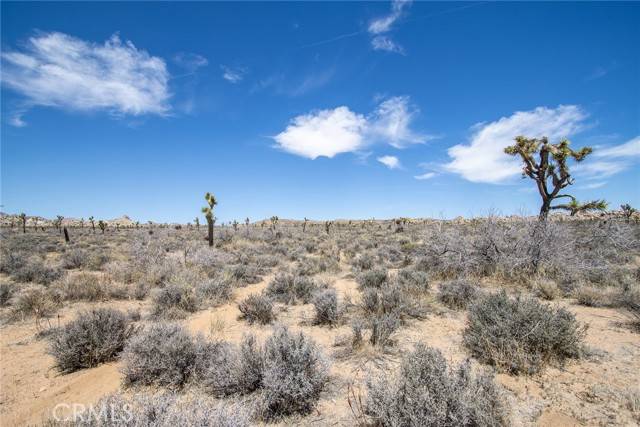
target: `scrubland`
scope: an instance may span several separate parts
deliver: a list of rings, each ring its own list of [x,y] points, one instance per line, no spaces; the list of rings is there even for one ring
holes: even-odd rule
[[[205,227],[108,228],[103,232],[71,227],[69,244],[56,229],[1,230],[0,301],[2,362],[0,416],[3,425],[177,426],[317,425],[374,426],[639,425],[640,415],[640,225],[634,220],[606,218],[539,221],[535,219],[490,217],[458,221],[417,220],[336,222],[329,224],[286,221],[215,228],[213,248],[207,245]],[[74,404],[108,410],[97,417],[71,410]]]

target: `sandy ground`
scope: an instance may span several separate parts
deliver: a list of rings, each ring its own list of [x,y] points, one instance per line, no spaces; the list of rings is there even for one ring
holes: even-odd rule
[[[506,399],[512,407],[512,425],[568,426],[581,425],[639,425],[639,414],[629,410],[629,396],[635,390],[640,397],[640,335],[624,326],[628,319],[621,311],[603,308],[589,308],[572,304],[569,299],[553,303],[567,307],[577,315],[578,320],[589,325],[586,341],[592,354],[583,360],[571,362],[561,369],[552,367],[533,377],[497,375],[498,382],[504,386]],[[357,399],[363,395],[362,380],[366,373],[385,365],[387,370],[396,366],[401,353],[420,341],[441,350],[450,363],[457,364],[466,358],[461,336],[467,314],[442,309],[421,321],[412,321],[397,334],[395,350],[383,355],[365,349],[349,357],[337,357],[336,337],[349,334],[350,326],[327,327],[311,326],[309,321],[313,311],[311,305],[286,306],[278,305],[278,321],[295,330],[302,330],[319,343],[333,360],[330,383],[324,392],[315,413],[303,418],[291,418],[286,424],[317,425],[355,425],[349,397],[357,410]],[[114,363],[65,375],[58,374],[53,367],[53,358],[46,354],[46,339],[36,337],[36,328],[32,320],[2,326],[0,339],[1,375],[0,421],[2,426],[39,424],[60,403],[94,404],[101,397],[119,389],[121,381],[118,364]],[[198,312],[184,320],[184,324],[194,333],[237,342],[248,329],[262,339],[270,334],[271,326],[249,326],[238,318],[239,312],[235,302]],[[332,277],[341,300],[357,300],[359,291],[347,268]],[[235,300],[240,300],[265,288],[272,276],[266,276],[260,283],[237,289]],[[76,304],[60,310],[61,322],[68,321],[78,310],[99,304]],[[138,302],[119,302],[106,305],[127,309],[145,306]]]

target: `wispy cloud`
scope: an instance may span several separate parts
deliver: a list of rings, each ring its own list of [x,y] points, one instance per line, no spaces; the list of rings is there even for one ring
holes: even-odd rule
[[[590,180],[601,180],[605,179],[629,169],[632,165],[640,159],[640,135],[624,143],[616,145],[610,145],[602,147],[596,147],[591,157],[585,161],[575,166],[574,170],[575,174],[583,179]]]
[[[402,46],[395,42],[390,37],[382,34],[390,32],[393,26],[401,17],[405,9],[411,4],[411,0],[393,0],[391,6],[391,10],[389,14],[382,17],[377,18],[370,22],[368,29],[369,34],[372,36],[371,43],[374,50],[381,50],[389,52],[404,54],[404,50]]]
[[[301,76],[289,76],[282,72],[272,74],[256,83],[251,89],[251,93],[254,93],[267,90],[279,95],[291,97],[298,97],[319,89],[329,83],[335,75],[335,68],[331,67],[323,70],[314,70]]]
[[[234,84],[238,83],[243,80],[247,72],[247,69],[242,67],[232,67],[221,65],[221,69],[223,72],[222,77],[229,82]]]
[[[601,148],[596,148],[593,155],[596,157],[613,158],[623,158],[640,157],[640,136],[638,136],[625,143],[618,145],[614,145]]]
[[[173,57],[175,63],[182,67],[191,72],[195,72],[198,68],[204,67],[208,65],[208,60],[203,56],[195,53],[181,52]]]
[[[293,118],[285,130],[274,137],[278,147],[293,154],[312,159],[323,156],[331,158],[340,153],[355,152],[360,152],[367,146],[376,142],[383,142],[397,148],[401,148],[411,144],[424,143],[432,137],[423,135],[412,130],[410,126],[416,111],[410,104],[408,97],[393,97],[382,102],[373,112],[366,116],[352,111],[346,106],[341,106],[334,109],[319,110]]]
[[[608,183],[605,181],[598,181],[600,182],[595,182],[580,186],[579,189],[589,190],[592,189],[597,189],[602,187],[606,185]]]
[[[611,65],[605,66],[600,65],[596,67],[593,71],[584,78],[584,82],[588,82],[602,78],[609,74],[611,72],[618,68],[618,63],[615,61],[610,64]]]
[[[438,174],[434,172],[426,172],[426,173],[419,175],[414,176],[415,179],[420,180],[427,180],[432,178],[436,176]]]
[[[169,101],[170,95],[168,86],[169,74],[164,60],[137,48],[129,41],[123,43],[116,33],[103,44],[88,42],[63,33],[54,32],[39,34],[30,38],[22,50],[8,50],[2,53],[3,65],[2,84],[24,96],[23,111],[32,106],[58,107],[76,111],[105,110],[117,115],[167,114],[170,109]],[[14,120],[14,124],[21,126],[24,122],[19,113]]]
[[[582,129],[587,115],[580,107],[573,105],[562,105],[556,108],[539,107],[533,110],[516,112],[511,115],[489,123],[480,123],[472,127],[473,133],[468,144],[459,144],[449,148],[448,153],[452,160],[443,166],[445,170],[461,175],[464,179],[474,182],[491,183],[495,184],[503,182],[521,174],[521,166],[519,160],[504,154],[504,148],[512,144],[516,135],[524,135],[531,137],[547,136],[552,140],[556,140],[573,135]]]
[[[387,167],[387,168],[392,170],[394,169],[398,169],[401,167],[400,160],[395,156],[386,155],[377,158],[377,161],[381,163]]]

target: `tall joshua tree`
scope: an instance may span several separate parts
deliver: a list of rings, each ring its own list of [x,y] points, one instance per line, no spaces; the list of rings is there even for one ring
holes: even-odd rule
[[[102,220],[99,220],[98,225],[102,232],[102,234],[104,234],[107,227],[107,223]]]
[[[88,219],[91,224],[93,233],[95,234],[95,220],[93,216],[90,216],[89,219]]]
[[[22,222],[23,234],[26,233],[26,226],[27,218],[25,213],[21,213],[20,216],[20,218]]]
[[[208,226],[208,242],[210,247],[214,246],[213,245],[213,239],[214,237],[213,233],[215,218],[213,214],[213,210],[217,202],[214,195],[208,192],[204,195],[208,205],[202,208],[202,212],[205,216]]]
[[[505,148],[505,153],[514,156],[520,156],[523,162],[523,177],[527,176],[535,181],[539,193],[542,199],[542,203],[539,214],[539,220],[546,220],[549,212],[554,209],[560,209],[572,211],[571,203],[552,206],[554,199],[569,198],[580,206],[588,206],[592,209],[599,209],[604,201],[595,201],[579,204],[572,195],[561,194],[560,191],[574,182],[569,170],[567,162],[571,157],[577,162],[584,160],[593,150],[589,147],[584,147],[577,151],[572,150],[569,146],[570,142],[565,139],[555,144],[549,142],[547,137],[537,138],[529,138],[522,136],[516,136],[514,145]]]

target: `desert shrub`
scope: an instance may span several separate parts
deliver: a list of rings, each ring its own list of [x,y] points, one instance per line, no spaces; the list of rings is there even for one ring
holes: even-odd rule
[[[194,370],[198,380],[203,386],[207,392],[216,397],[222,397],[234,394],[239,391],[239,358],[235,347],[229,343],[225,342],[206,342],[202,341],[198,343],[196,351],[198,355]]]
[[[139,427],[165,427],[188,426],[227,427],[250,427],[251,409],[238,404],[221,404],[201,399],[181,400],[177,394],[171,393],[162,394],[136,394],[132,396],[127,396],[120,394],[113,394],[101,399],[91,411],[82,412],[77,415],[73,425],[80,427],[120,427],[125,425]]]
[[[0,307],[4,307],[7,306],[14,293],[14,289],[13,286],[7,283],[0,283]]]
[[[541,303],[537,299],[521,297],[509,298],[504,292],[484,296],[470,308],[467,326],[463,334],[464,343],[474,356],[481,361],[495,366],[501,370],[516,374],[523,373],[532,374],[541,370],[546,363],[553,362],[563,363],[567,358],[578,358],[582,352],[582,342],[587,328],[578,323],[572,313],[563,308],[556,309]]]
[[[357,276],[357,283],[360,285],[361,289],[370,288],[380,288],[388,282],[388,274],[386,269],[376,268],[377,269],[368,270],[363,272]]]
[[[592,286],[579,286],[574,292],[577,302],[581,305],[592,307],[602,307],[610,305],[612,302],[612,293],[607,290],[609,289]]]
[[[368,254],[362,254],[355,257],[352,263],[354,270],[359,271],[371,270],[374,266],[375,262],[372,256]]]
[[[630,285],[623,288],[616,300],[616,305],[625,309],[629,312],[632,318],[632,324],[636,330],[640,331],[640,285]]]
[[[428,275],[424,272],[409,268],[406,268],[399,270],[396,278],[396,282],[400,287],[421,292],[425,292],[429,290],[430,285]]]
[[[232,278],[240,283],[245,284],[251,284],[258,283],[261,279],[260,273],[257,267],[253,265],[238,264],[228,267],[226,271]]]
[[[477,298],[479,292],[476,286],[467,281],[462,279],[450,281],[441,284],[439,287],[438,299],[444,304],[450,308],[456,310],[461,310],[467,308],[468,305]]]
[[[207,280],[198,284],[195,289],[196,293],[199,297],[213,301],[216,303],[220,303],[228,301],[231,299],[233,291],[233,285],[231,280],[226,276],[219,276],[212,279]]]
[[[257,323],[264,324],[270,323],[275,319],[275,315],[273,311],[273,304],[270,298],[264,295],[258,294],[252,294],[238,304],[238,308],[241,313],[240,319],[245,319],[249,324]]]
[[[383,348],[392,344],[391,338],[393,334],[400,326],[400,319],[395,312],[389,313],[379,314],[371,318],[369,326],[371,330],[369,341],[371,345]]]
[[[170,284],[161,289],[157,289],[154,293],[152,299],[152,315],[169,319],[175,319],[184,318],[187,313],[192,313],[198,310],[199,305],[198,300],[192,288],[185,286],[174,284]]]
[[[107,288],[103,279],[94,274],[82,272],[78,274],[69,274],[64,277],[52,285],[52,288],[60,292],[64,300],[75,301],[96,301],[106,299],[107,295]]]
[[[57,304],[50,292],[42,286],[35,285],[24,289],[17,296],[13,309],[14,309],[14,315],[21,317],[32,316],[38,319],[50,316],[57,309]]]
[[[180,325],[168,323],[156,323],[140,333],[132,337],[122,353],[124,381],[126,385],[152,385],[167,386],[173,388],[181,388],[189,379],[194,369],[197,353],[197,348],[193,339]]]
[[[367,381],[367,394],[365,412],[375,420],[376,425],[389,426],[508,426],[507,411],[499,390],[490,375],[474,375],[468,362],[455,369],[450,369],[441,353],[437,350],[418,344],[414,350],[403,357],[399,373],[394,376],[383,374]]]
[[[264,373],[264,356],[262,352],[262,348],[258,346],[254,335],[244,335],[239,347],[239,359],[238,384],[238,388],[241,393],[248,393],[257,390],[261,385]]]
[[[266,288],[265,293],[276,301],[284,303],[294,303],[299,301],[303,303],[308,303],[311,299],[318,286],[316,282],[311,278],[307,276],[299,276],[286,272],[279,272]]]
[[[320,393],[327,379],[329,365],[321,351],[312,340],[301,333],[291,333],[284,327],[278,327],[267,340],[264,347],[264,375],[262,380],[264,412],[265,419],[272,419],[287,415],[298,413],[303,414],[309,413],[318,401]]]
[[[312,302],[315,310],[314,323],[317,324],[335,324],[338,320],[339,316],[337,296],[335,289],[331,288],[320,292],[315,295]]]
[[[109,254],[101,250],[102,251],[97,251],[89,254],[88,258],[83,265],[90,270],[95,271],[101,270],[110,260]]]
[[[80,313],[77,318],[64,326],[51,335],[49,352],[55,359],[56,365],[61,372],[68,373],[82,369],[94,367],[100,364],[114,360],[123,349],[128,339],[134,331],[125,314],[117,310],[100,308],[95,310]]]
[[[75,248],[65,252],[61,257],[62,267],[66,269],[76,269],[84,267],[87,263],[88,259],[88,255],[86,251],[82,249]]]
[[[561,290],[555,281],[544,279],[539,279],[534,283],[534,287],[536,295],[541,298],[550,301],[554,300],[562,295],[562,291]]]
[[[151,286],[144,282],[137,282],[135,285],[130,288],[131,295],[134,299],[139,300],[144,300],[148,294],[151,287]]]
[[[403,321],[407,318],[424,318],[427,310],[416,298],[410,295],[396,284],[391,284],[380,289],[374,288],[365,288],[362,294],[361,306],[365,314],[369,316],[378,316],[386,314],[394,314],[398,319]]]
[[[59,269],[45,266],[43,261],[37,258],[31,258],[27,261],[11,274],[11,276],[15,281],[22,282],[31,282],[44,285],[48,285],[63,275]]]

